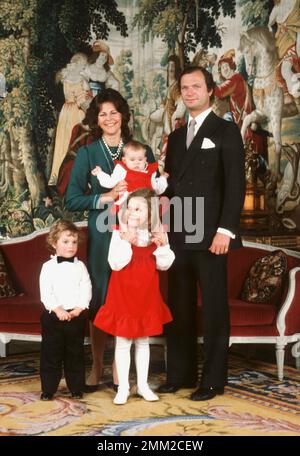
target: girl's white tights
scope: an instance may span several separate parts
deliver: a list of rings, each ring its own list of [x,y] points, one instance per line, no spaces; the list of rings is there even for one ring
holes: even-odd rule
[[[137,376],[137,391],[146,401],[155,401],[159,399],[151,390],[147,382],[148,378],[149,363],[150,357],[149,339],[148,337],[133,339],[129,339],[121,337],[116,337],[115,356],[115,360],[119,383],[118,392],[114,400],[114,404],[126,404],[129,394],[129,381],[130,359],[131,361],[130,351],[133,340],[135,344],[135,361]]]

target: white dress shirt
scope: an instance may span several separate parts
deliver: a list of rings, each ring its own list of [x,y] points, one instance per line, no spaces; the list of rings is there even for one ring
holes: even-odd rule
[[[119,231],[115,230],[112,234],[108,257],[108,261],[112,270],[119,271],[123,268],[130,263],[132,256],[132,248],[130,243],[126,240],[121,239]],[[169,269],[173,262],[175,258],[174,252],[170,248],[169,244],[165,244],[167,245],[161,247],[157,247],[153,254],[156,258],[156,265],[157,269],[163,271]],[[142,229],[140,233],[138,229],[138,245],[143,246],[150,244],[146,239],[146,233]],[[148,239],[150,239],[150,235],[148,233]]]
[[[189,114],[188,125],[190,125],[190,122],[193,118],[196,122],[196,123],[194,131],[194,136],[196,135],[199,129],[206,118],[210,113],[212,110],[211,106],[210,108],[209,108],[202,112],[194,118],[190,115]],[[220,226],[217,230],[218,233],[224,234],[228,236],[233,239],[236,237],[231,231],[221,227]]]
[[[194,118],[190,115],[189,114],[188,125],[189,125],[191,120],[193,119],[197,122],[196,123],[194,131],[194,136],[196,135],[198,131],[205,119],[210,113],[212,110],[211,106],[210,108],[209,108],[202,112]]]
[[[69,262],[64,262],[58,263],[56,255],[43,264],[40,276],[40,290],[41,300],[45,307],[49,312],[58,307],[68,310],[78,307],[84,309],[88,308],[92,295],[92,288],[90,278],[86,267],[83,262],[79,260],[75,257],[73,263]]]

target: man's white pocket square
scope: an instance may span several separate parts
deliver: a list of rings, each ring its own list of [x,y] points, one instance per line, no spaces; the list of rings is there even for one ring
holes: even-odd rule
[[[207,149],[216,147],[215,146],[215,145],[210,139],[205,137],[203,140],[201,147],[203,149]]]

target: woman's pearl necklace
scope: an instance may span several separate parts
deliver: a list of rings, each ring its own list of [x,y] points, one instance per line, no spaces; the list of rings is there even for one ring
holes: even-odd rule
[[[121,151],[124,145],[124,144],[121,138],[117,148],[116,152],[112,152],[110,148],[106,142],[103,136],[102,135],[102,140],[106,148],[113,160],[115,160],[119,158]]]

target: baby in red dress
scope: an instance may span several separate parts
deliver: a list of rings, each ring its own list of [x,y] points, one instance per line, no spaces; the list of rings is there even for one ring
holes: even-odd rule
[[[158,217],[158,202],[155,193],[148,189],[139,189],[128,196],[127,207],[121,215],[120,230],[113,231],[109,252],[108,259],[112,272],[104,305],[100,308],[94,321],[95,326],[106,332],[116,336],[115,360],[119,381],[118,393],[114,399],[114,404],[126,404],[129,394],[130,350],[133,340],[135,344],[135,360],[137,376],[137,391],[146,401],[155,401],[160,398],[151,390],[148,384],[148,373],[150,352],[149,347],[149,336],[160,335],[163,331],[163,325],[171,321],[172,317],[169,309],[163,300],[160,292],[158,270],[167,270],[174,261],[175,256],[168,243],[167,234],[162,230]]]
[[[128,183],[127,191],[119,195],[119,199],[114,202],[118,207],[125,201],[129,193],[140,188],[146,188],[153,189],[158,196],[163,193],[167,187],[167,180],[168,174],[164,172],[157,178],[158,162],[150,163],[147,162],[145,146],[141,143],[132,139],[124,147],[122,160],[114,160],[115,167],[111,175],[103,172],[100,166],[96,166],[92,171],[92,175],[97,176],[101,186],[105,188],[112,188],[124,179]]]

